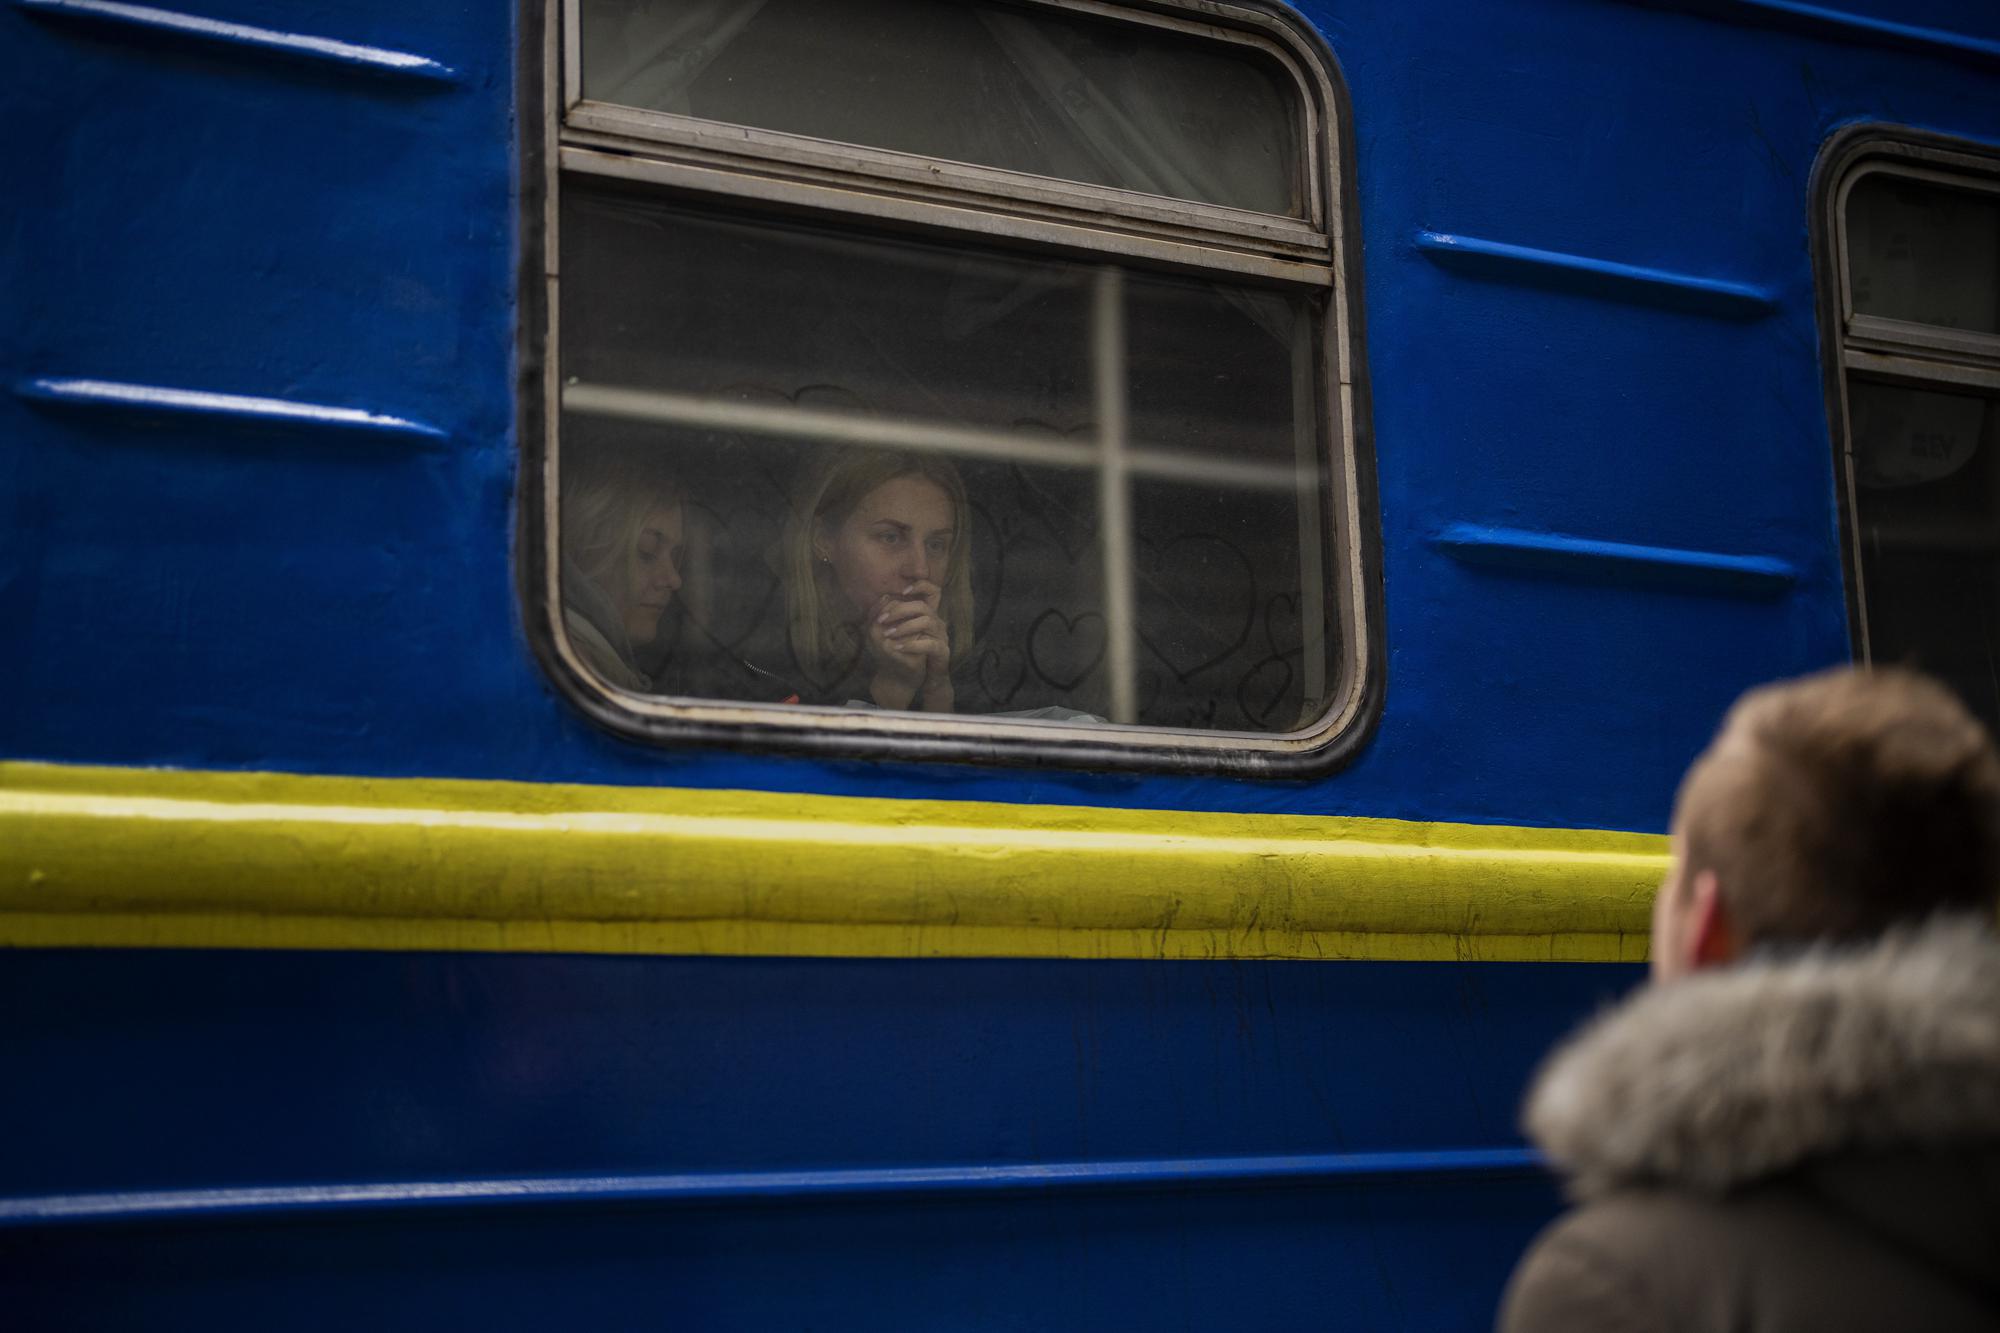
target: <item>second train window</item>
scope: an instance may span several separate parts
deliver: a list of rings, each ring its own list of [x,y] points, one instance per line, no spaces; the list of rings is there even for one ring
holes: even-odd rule
[[[1842,292],[1839,346],[1845,408],[1844,458],[1849,489],[1859,648],[1872,661],[1918,665],[1950,681],[1990,726],[2000,726],[2000,409],[2000,169],[1992,156],[1965,148],[1884,138],[1860,152],[1832,197]]]

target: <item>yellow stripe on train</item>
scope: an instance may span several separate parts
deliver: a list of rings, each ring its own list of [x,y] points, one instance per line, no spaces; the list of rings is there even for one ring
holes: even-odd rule
[[[143,770],[0,762],[0,945],[494,951],[822,956],[1642,961],[1651,895],[1666,865],[1666,840],[1658,835],[1320,816],[1197,813],[653,788]]]

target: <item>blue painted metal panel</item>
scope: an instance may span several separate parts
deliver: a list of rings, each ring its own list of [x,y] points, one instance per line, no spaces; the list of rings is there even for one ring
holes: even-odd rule
[[[624,1203],[670,1207],[900,1198],[1050,1196],[1062,1194],[1190,1192],[1248,1188],[1307,1188],[1391,1181],[1511,1180],[1544,1176],[1542,1155],[1529,1148],[1487,1148],[1034,1163],[791,1169],[766,1171],[495,1178],[97,1192],[0,1198],[0,1227],[75,1227],[110,1223],[231,1221],[245,1217],[288,1219],[298,1216],[443,1210],[543,1210]]]
[[[422,446],[445,443],[447,436],[438,428],[381,413],[288,400],[98,380],[43,377],[20,382],[14,389],[24,399],[54,408],[121,414],[135,422],[188,417],[213,428],[236,424],[281,430],[287,428],[344,432]]]
[[[1841,124],[1875,117],[2000,142],[2000,107],[1987,65],[1906,41],[1886,50],[1740,5],[1659,6],[1564,0],[1424,8],[1356,3],[1302,6],[1340,60],[1353,100],[1387,592],[1389,699],[1379,734],[1356,765],[1321,782],[1280,784],[836,763],[713,752],[659,753],[597,735],[551,695],[525,650],[509,564],[515,190],[511,106],[516,34],[505,8],[236,3],[203,4],[205,17],[422,57],[456,80],[402,79],[114,24],[68,22],[38,6],[0,7],[0,162],[13,186],[1,278],[0,374],[125,382],[346,407],[436,426],[452,443],[437,455],[355,454],[305,430],[160,421],[138,445],[128,425],[0,401],[0,603],[9,691],[0,705],[0,752],[56,760],[681,784],[1195,808],[1319,810],[1460,820],[1660,828],[1673,780],[1728,698],[1745,683],[1839,659],[1846,643],[1806,241],[1806,177],[1818,146]],[[1622,543],[1769,557],[1801,571],[1794,591],[1759,606],[1644,588],[1530,581],[1462,567],[1431,542],[1458,521]],[[1770,316],[1746,321],[1457,272],[1428,261],[1421,234],[1463,235],[1772,294]],[[1927,5],[1920,26],[1992,41],[1986,6]]]
[[[1776,302],[1769,292],[1747,284],[1511,244],[1495,240],[1429,231],[1418,232],[1416,243],[1435,263],[1464,272],[1560,291],[1739,319],[1759,318],[1774,312]]]
[[[950,1165],[1514,1147],[1514,1115],[1525,1072],[1572,1018],[1631,982],[1632,967],[1497,964],[938,961],[32,951],[8,954],[0,971],[0,1013],[37,1018],[0,1024],[0,1068],[37,1096],[0,1103],[0,1190],[10,1196],[316,1182]]]
[[[1798,580],[1797,571],[1783,561],[1763,556],[1748,556],[1600,541],[1547,532],[1455,523],[1436,536],[1436,544],[1462,563],[1512,571],[1529,576],[1579,579],[1636,588],[1657,587],[1735,597],[1772,598],[1786,594]]]
[[[1485,1329],[1507,1268],[1491,1237],[1528,1238],[1532,1216],[1552,1208],[1552,1188],[1540,1181],[1513,1181],[1482,1191],[1410,1191],[1369,1186],[1334,1192],[1271,1190],[989,1204],[947,1200],[920,1209],[868,1204],[669,1213],[627,1208],[568,1214],[526,1223],[520,1217],[411,1218],[183,1228],[130,1228],[109,1239],[71,1232],[20,1238],[0,1233],[0,1273],[8,1280],[10,1314],[28,1328],[481,1329],[936,1330],[1347,1328],[1420,1331]]]
[[[33,1096],[0,1100],[0,1220],[28,1197],[142,1190],[294,1189],[295,1205],[244,1218],[187,1216],[190,1200],[130,1210],[137,1220],[0,1227],[0,1278],[14,1310],[62,1313],[77,1325],[330,1326],[364,1308],[385,1328],[477,1314],[505,1327],[699,1318],[703,1326],[1254,1327],[1331,1319],[1361,1328],[1483,1327],[1513,1256],[1554,1204],[1551,1184],[1523,1166],[1511,1123],[1519,1089],[1545,1044],[1577,1014],[1631,982],[1634,968],[1500,965],[791,960],[49,951],[11,955],[0,968],[0,1012],[39,1020],[0,1025],[0,1067]],[[399,1206],[395,1182],[474,1182],[469,1198]],[[386,1185],[368,1207],[312,1193],[342,1184]],[[493,1181],[540,1181],[541,1198],[508,1198]],[[1092,1178],[1037,1188],[1052,1161]],[[970,1164],[1017,1170],[1000,1189]]]
[[[455,70],[423,56],[318,35],[222,20],[208,15],[109,0],[14,0],[23,10],[51,20],[95,24],[157,40],[178,40],[236,51],[253,57],[268,56],[318,63],[351,72],[442,81],[455,80]]]

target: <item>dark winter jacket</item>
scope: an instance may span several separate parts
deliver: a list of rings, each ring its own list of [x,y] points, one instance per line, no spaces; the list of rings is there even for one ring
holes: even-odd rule
[[[1624,1330],[1760,1333],[1890,1330],[1932,1333],[2000,1329],[2000,943],[1987,923],[1960,919],[1897,932],[1869,946],[1746,963],[1646,989],[1587,1028],[1551,1058],[1529,1100],[1526,1124],[1582,1203],[1545,1232],[1516,1271],[1500,1313],[1504,1333],[1619,1333]]]

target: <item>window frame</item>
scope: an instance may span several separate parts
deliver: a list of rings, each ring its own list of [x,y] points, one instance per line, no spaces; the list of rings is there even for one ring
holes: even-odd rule
[[[2000,147],[1893,124],[1864,124],[1849,127],[1827,140],[1813,171],[1811,235],[1821,331],[1823,384],[1833,453],[1851,652],[1863,665],[1873,662],[1854,461],[1849,385],[1852,379],[1916,389],[1977,390],[2000,402],[2000,336],[1854,313],[1848,257],[1847,203],[1856,184],[1872,175],[1889,175],[2000,197]]]
[[[858,182],[971,211],[957,225],[975,231],[1004,217],[981,212],[997,206],[1018,214],[1025,206],[1048,218],[1095,230],[1111,228],[1135,238],[1151,235],[1203,245],[1248,244],[1278,257],[1289,254],[1324,262],[1326,211],[1322,203],[1327,166],[1310,147],[1321,138],[1312,80],[1274,34],[1279,25],[1253,10],[1236,15],[1239,22],[1256,22],[1256,29],[1235,29],[1155,9],[1085,0],[1005,0],[1019,7],[1083,13],[1151,26],[1258,50],[1289,73],[1301,111],[1304,216],[1298,218],[1020,172],[627,106],[589,101],[583,97],[579,45],[581,0],[563,0],[563,141],[571,145],[649,154],[656,164],[671,167],[650,177],[662,183],[695,184],[705,172],[749,172],[794,186],[793,197],[810,199],[803,187],[831,184],[849,193]],[[1214,5],[1213,12],[1234,14],[1233,6]],[[995,226],[1000,235],[1022,234]]]
[[[516,560],[527,638],[558,691],[600,727],[656,746],[693,744],[863,759],[885,758],[1294,777],[1322,773],[1348,760],[1371,736],[1384,695],[1379,532],[1360,319],[1360,253],[1349,106],[1332,55],[1284,13],[1243,4],[1009,0],[1016,5],[1090,13],[1254,45],[1276,56],[1297,81],[1306,174],[1304,220],[825,141],[583,101],[576,53],[579,0],[524,0],[521,94],[523,213],[519,344],[521,461]],[[557,541],[561,398],[559,378],[559,202],[563,176],[644,184],[668,199],[992,247],[1285,288],[1331,289],[1315,332],[1309,393],[1325,488],[1318,493],[1326,623],[1336,641],[1326,660],[1333,702],[1314,724],[1286,733],[1255,733],[767,704],[635,694],[600,681],[577,660],[561,621]]]

